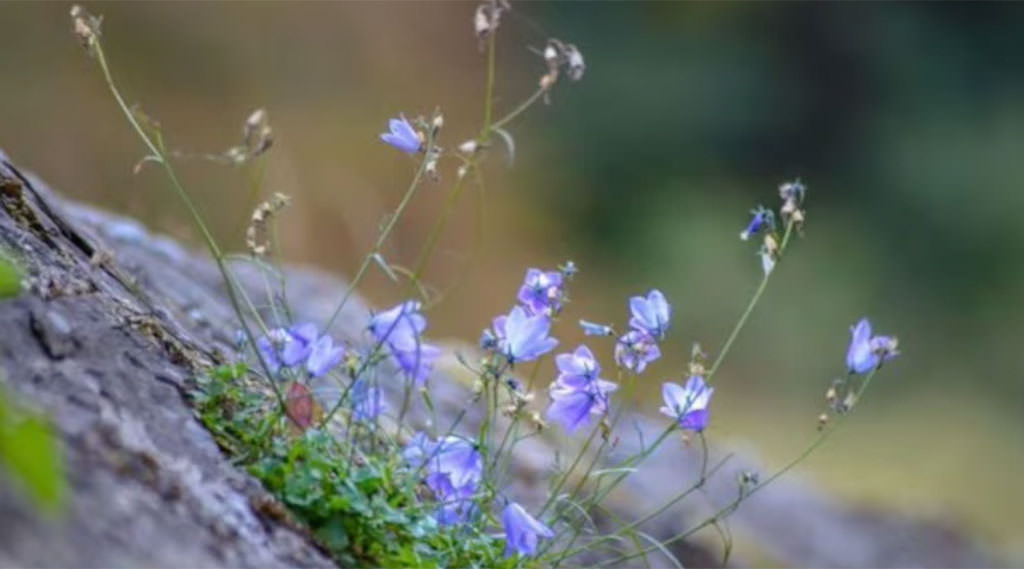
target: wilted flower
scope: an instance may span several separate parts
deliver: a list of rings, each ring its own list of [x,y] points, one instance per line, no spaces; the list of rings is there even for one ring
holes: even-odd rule
[[[848,349],[847,358],[847,367],[851,373],[863,374],[877,368],[882,362],[887,361],[898,355],[898,344],[896,338],[887,336],[872,336],[871,326],[867,318],[863,318],[855,326],[851,327],[851,342]]]
[[[691,376],[684,387],[669,381],[663,384],[663,399],[666,405],[660,408],[660,412],[676,420],[681,428],[700,432],[705,429],[709,418],[709,404],[715,388],[708,387],[701,376]]]
[[[323,335],[314,344],[306,362],[306,367],[311,377],[319,377],[326,374],[333,368],[339,364],[344,357],[345,351],[342,345],[335,346],[332,338],[328,335]]]
[[[536,554],[537,549],[540,538],[554,538],[554,532],[548,527],[530,515],[518,503],[512,502],[505,507],[502,516],[502,521],[506,535],[506,557],[516,554],[527,556],[532,556]]]
[[[668,329],[671,309],[664,296],[660,291],[655,289],[650,291],[646,298],[638,296],[630,298],[631,317],[629,324],[633,329],[643,331],[658,339],[663,338]]]
[[[517,299],[532,314],[546,314],[550,315],[558,313],[562,309],[563,291],[563,273],[556,271],[542,271],[531,267],[527,272],[523,283],[518,292]]]
[[[599,324],[580,319],[579,324],[586,336],[610,336],[614,334],[612,327],[608,325]]]
[[[609,394],[618,388],[617,384],[600,378],[600,366],[593,354],[586,346],[579,346],[575,352],[561,354],[556,357],[556,364],[560,372],[550,390],[551,403],[547,411],[547,417],[562,424],[565,429],[571,433],[588,420],[590,416],[603,414],[607,411]]]
[[[389,122],[389,132],[380,134],[381,140],[397,149],[407,153],[414,153],[419,151],[422,145],[422,141],[417,133],[402,114],[398,119],[391,119]]]
[[[762,247],[758,253],[761,259],[762,267],[763,271],[766,276],[770,274],[774,268],[776,262],[773,254],[766,248]]]
[[[615,360],[619,365],[637,373],[642,373],[648,364],[659,358],[661,354],[656,341],[648,332],[640,330],[631,330],[619,338],[615,347]]]
[[[507,359],[510,364],[534,360],[552,350],[558,344],[558,340],[549,336],[551,322],[548,316],[541,314],[530,315],[520,306],[515,306],[507,316],[500,316],[493,321],[494,334],[498,341],[498,349]]]

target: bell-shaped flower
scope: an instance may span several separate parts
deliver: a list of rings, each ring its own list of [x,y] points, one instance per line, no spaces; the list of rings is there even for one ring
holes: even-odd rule
[[[549,392],[551,403],[548,408],[546,414],[549,419],[560,423],[570,434],[587,422],[592,415],[600,415],[607,412],[609,395],[619,387],[616,383],[599,378],[600,366],[593,354],[586,346],[581,345],[574,353],[559,354],[556,358],[556,364],[560,372]]]
[[[659,346],[653,337],[645,331],[637,330],[631,330],[619,338],[616,344],[614,353],[617,364],[638,374],[643,372],[648,364],[659,358],[661,354]]]
[[[326,374],[341,362],[345,354],[344,345],[335,346],[332,338],[328,335],[323,335],[314,343],[306,362],[306,368],[311,377],[319,377]]]
[[[454,523],[465,520],[472,508],[472,498],[483,476],[483,458],[473,443],[459,437],[449,436],[437,441],[431,441],[422,433],[417,433],[403,451],[403,457],[410,466],[425,469],[424,481],[441,506],[437,518],[440,523]]]
[[[709,387],[701,376],[691,376],[684,387],[669,381],[663,384],[663,399],[666,406],[660,407],[660,412],[676,420],[681,428],[700,432],[705,429],[709,418],[709,404],[715,388]]]
[[[528,315],[523,307],[517,306],[506,316],[501,316],[495,319],[493,324],[494,334],[498,341],[498,349],[507,359],[510,364],[531,361],[553,350],[558,345],[558,340],[549,336],[551,322],[548,316],[542,314]]]
[[[422,306],[420,302],[409,300],[390,309],[373,315],[368,327],[372,335],[389,349],[394,362],[412,380],[418,385],[422,385],[432,372],[435,361],[440,354],[440,349],[423,341],[422,334],[428,325],[426,319],[420,312]]]
[[[299,364],[308,358],[318,337],[318,327],[311,322],[286,328],[278,328],[270,330],[266,336],[261,338],[257,341],[257,347],[263,359],[267,364],[271,372],[276,374],[282,367],[291,367]]]
[[[661,291],[655,289],[650,291],[646,297],[637,296],[630,299],[630,305],[631,317],[629,323],[630,327],[636,330],[644,331],[657,339],[662,339],[668,330],[671,313],[671,308]]]
[[[389,132],[380,134],[381,140],[397,149],[407,153],[414,153],[419,151],[422,146],[422,142],[419,136],[405,117],[400,115],[399,119],[391,119],[389,122]]]
[[[517,503],[511,502],[505,508],[502,515],[502,521],[506,536],[506,545],[505,556],[507,557],[517,554],[530,557],[536,554],[540,538],[553,538],[555,534],[550,528],[533,517],[528,513]]]
[[[896,338],[887,336],[872,336],[872,328],[867,318],[862,318],[855,326],[851,327],[851,341],[848,349],[846,361],[849,372],[862,374],[876,369],[882,362],[890,360],[898,354]]]
[[[519,290],[517,297],[522,306],[526,308],[530,314],[542,314],[553,315],[561,311],[564,297],[563,284],[563,274],[558,271],[542,271],[531,267],[527,272],[524,281]]]

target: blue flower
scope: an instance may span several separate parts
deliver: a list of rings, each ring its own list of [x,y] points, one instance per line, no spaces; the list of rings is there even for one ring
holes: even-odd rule
[[[532,314],[544,314],[551,315],[556,314],[561,310],[564,293],[562,288],[563,284],[563,273],[556,271],[545,272],[531,267],[527,271],[524,281],[519,290],[517,297],[520,303]]]
[[[558,340],[549,336],[551,322],[547,315],[542,314],[528,315],[523,307],[517,306],[506,316],[501,316],[495,319],[493,325],[495,336],[498,341],[498,350],[507,358],[508,362],[512,364],[534,360],[552,350],[557,346]]]
[[[630,298],[631,317],[629,324],[632,329],[644,331],[657,339],[662,339],[668,330],[671,313],[671,308],[662,293],[656,289],[650,291],[646,298],[638,296]]]
[[[313,322],[286,328],[278,328],[270,330],[266,337],[260,338],[257,342],[257,347],[263,359],[267,364],[271,372],[276,374],[282,367],[291,367],[299,364],[308,358],[318,337],[318,328]]]
[[[390,309],[372,316],[368,327],[372,335],[380,342],[387,346],[396,365],[405,372],[407,376],[418,385],[422,385],[432,372],[435,361],[440,354],[439,347],[423,343],[422,334],[428,325],[426,319],[420,312],[422,306],[420,302],[409,300]]]
[[[559,422],[570,433],[574,432],[592,416],[607,413],[609,394],[619,388],[617,384],[600,378],[600,365],[587,347],[581,345],[575,352],[560,354],[556,357],[556,364],[561,372],[549,390],[551,402],[546,414],[549,419]]]
[[[339,364],[344,356],[345,351],[343,345],[335,346],[332,338],[328,335],[323,335],[314,344],[306,362],[306,368],[311,377],[319,377],[326,374],[332,369]]]
[[[898,355],[898,343],[895,337],[885,336],[872,336],[872,328],[867,318],[863,318],[855,326],[851,327],[851,340],[848,350],[846,359],[848,370],[852,373],[864,374],[875,369],[883,362],[888,361]]]
[[[357,420],[362,421],[367,421],[375,419],[382,412],[387,408],[387,404],[382,398],[382,394],[378,388],[370,386],[368,382],[362,379],[358,379],[353,385],[351,391],[351,397],[353,417]]]
[[[751,212],[753,215],[751,220],[747,227],[740,233],[740,238],[746,242],[751,236],[756,234],[767,225],[774,226],[774,215],[772,211],[760,206]]]
[[[684,387],[670,382],[663,383],[663,399],[666,405],[660,408],[660,412],[678,421],[681,428],[700,432],[705,429],[709,418],[709,412],[708,407],[715,388],[708,387],[701,376],[691,376]]]
[[[511,502],[505,508],[502,515],[502,521],[506,536],[506,547],[505,556],[507,557],[517,554],[527,556],[535,556],[540,538],[554,538],[554,533],[550,528],[534,518],[515,502]]]
[[[422,143],[417,133],[403,115],[398,118],[389,120],[389,133],[382,133],[380,136],[381,140],[397,149],[407,153],[413,153],[417,152],[421,149]]]
[[[659,358],[661,354],[660,350],[654,338],[647,332],[633,329],[619,338],[615,347],[615,360],[620,366],[639,374],[643,372],[648,364]]]
[[[441,505],[437,516],[439,523],[450,524],[465,521],[472,510],[472,498],[478,487],[483,475],[483,458],[472,442],[451,435],[435,442],[430,440],[422,433],[417,433],[407,445],[403,453],[404,460],[414,468],[424,467],[426,473],[423,480]]]
[[[614,334],[612,327],[607,325],[599,324],[580,319],[579,324],[585,335],[590,336],[610,336]]]

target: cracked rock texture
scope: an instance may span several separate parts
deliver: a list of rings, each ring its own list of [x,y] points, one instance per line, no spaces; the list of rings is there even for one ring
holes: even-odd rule
[[[51,416],[66,452],[70,490],[68,514],[57,521],[40,517],[0,472],[0,567],[323,567],[332,565],[298,524],[276,514],[275,502],[254,479],[233,467],[192,413],[184,394],[193,371],[232,351],[236,326],[213,262],[164,237],[152,235],[138,222],[61,199],[39,180],[18,169],[0,151],[0,246],[15,252],[25,270],[25,292],[17,299],[0,302],[0,376],[17,399]],[[786,476],[757,495],[729,519],[738,539],[751,542],[775,564],[794,566],[837,567],[984,567],[998,562],[953,524],[917,520],[895,513],[853,509],[795,476]],[[693,449],[678,449],[656,454],[611,500],[612,508],[624,519],[637,519],[700,477]],[[651,535],[665,539],[687,528],[736,496],[736,479],[742,471],[758,469],[752,453],[732,450],[736,455],[705,487],[699,500],[687,501],[643,527]],[[331,311],[344,285],[337,277],[307,269],[287,268],[289,299],[297,320],[320,319]],[[516,448],[515,481],[525,500],[543,498],[551,449],[542,437]],[[711,532],[671,547],[689,567],[718,564],[720,552]],[[440,414],[450,418],[466,407],[469,397],[464,383],[436,378],[432,385]],[[357,300],[349,303],[332,331],[338,337],[357,341],[368,309]],[[235,264],[241,286],[262,296],[265,282],[249,265]],[[637,416],[636,425],[651,441],[664,426]],[[715,448],[711,462],[727,453]],[[467,429],[479,419],[469,416]]]

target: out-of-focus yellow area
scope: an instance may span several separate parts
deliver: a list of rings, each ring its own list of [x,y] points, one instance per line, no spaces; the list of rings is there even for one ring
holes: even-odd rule
[[[662,380],[680,377],[695,340],[714,356],[757,284],[761,270],[755,244],[738,240],[751,206],[777,206],[776,184],[800,175],[809,187],[806,236],[795,241],[718,377],[710,437],[751,441],[770,464],[782,465],[811,439],[829,382],[842,374],[850,324],[869,315],[877,332],[899,335],[904,355],[883,369],[853,419],[801,468],[841,496],[949,520],[979,534],[1019,561],[1024,558],[1019,473],[1023,470],[1024,223],[1024,51],[1024,5],[820,4],[522,3],[506,16],[498,37],[496,115],[504,114],[531,94],[546,68],[536,51],[552,36],[578,44],[588,64],[582,81],[557,84],[549,105],[539,104],[507,127],[517,141],[514,165],[497,139],[484,169],[484,188],[474,183],[462,197],[426,278],[442,290],[457,278],[461,286],[429,314],[432,336],[474,340],[495,314],[509,310],[526,267],[551,267],[571,257],[582,268],[557,331],[566,349],[583,340],[573,324],[579,318],[625,325],[628,297],[658,286],[674,305],[674,326],[661,359],[646,376],[653,411]],[[220,152],[240,142],[242,121],[258,106],[267,109],[276,140],[267,160],[265,190],[295,197],[279,224],[285,258],[351,275],[406,189],[417,163],[377,139],[391,117],[445,113],[441,145],[451,148],[480,132],[486,62],[472,32],[472,3],[344,3],[95,3],[85,7],[104,16],[104,45],[116,79],[128,99],[161,123],[168,146],[186,153]],[[120,115],[97,69],[74,39],[64,3],[0,5],[0,147],[65,194],[140,218],[159,230],[196,244],[196,233],[155,168],[132,169],[144,151]],[[184,179],[227,249],[240,249],[251,208],[249,171],[183,158]],[[456,161],[442,161],[440,181],[423,186],[383,253],[390,262],[412,266],[455,180]],[[380,305],[395,303],[405,290],[376,272],[359,291]],[[591,340],[609,367],[611,346]]]

